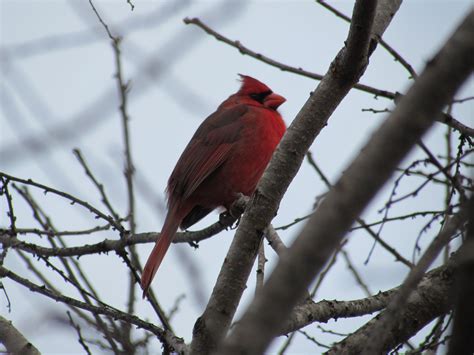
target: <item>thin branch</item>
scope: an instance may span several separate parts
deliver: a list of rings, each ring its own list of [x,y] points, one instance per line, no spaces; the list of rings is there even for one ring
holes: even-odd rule
[[[353,230],[358,228],[362,228],[366,230],[373,239],[377,242],[385,249],[394,256],[396,261],[400,261],[401,262],[410,268],[414,265],[405,258],[394,248],[387,243],[380,237],[378,233],[374,232],[370,227],[371,225],[366,223],[361,217],[357,217],[356,220],[360,227],[353,227],[352,231]],[[309,163],[316,171],[328,188],[332,188],[332,185],[326,176],[313,158],[312,154],[309,150],[306,155]]]
[[[39,183],[35,182],[31,179],[24,179],[15,177],[6,173],[0,172],[0,177],[5,177],[10,180],[23,184],[35,187],[41,189],[46,193],[52,193],[56,195],[60,196],[70,201],[72,205],[77,204],[85,208],[95,215],[97,219],[98,217],[106,221],[114,228],[123,233],[125,232],[124,228],[119,224],[116,223],[112,216],[108,216],[90,204],[70,194]]]
[[[427,156],[432,163],[434,165],[439,169],[452,184],[453,188],[457,190],[460,195],[460,201],[463,202],[466,200],[465,192],[463,188],[460,184],[458,180],[457,180],[452,176],[449,173],[441,164],[431,152],[428,148],[423,142],[421,139],[418,143],[418,146],[420,146]]]
[[[84,169],[86,174],[97,188],[100,194],[102,201],[109,211],[117,224],[120,224],[121,220],[120,216],[118,214],[112,206],[106,194],[103,184],[98,181],[93,174],[79,149],[75,148],[73,152],[76,157],[81,165]]]
[[[378,326],[373,335],[373,340],[365,346],[363,354],[378,354],[386,349],[383,347],[386,345],[387,337],[397,322],[407,302],[412,291],[414,290],[428,268],[441,251],[444,246],[449,242],[452,236],[461,225],[465,222],[467,215],[467,211],[462,211],[448,220],[447,221],[438,236],[434,239],[417,264],[410,272],[394,298],[387,307],[383,315],[378,321]]]
[[[50,248],[23,241],[15,237],[10,237],[9,230],[0,230],[0,243],[5,247],[10,247],[30,253],[47,257],[57,256],[58,257],[79,256],[95,254],[107,253],[111,251],[118,252],[122,252],[126,246],[148,243],[154,243],[161,233],[151,232],[139,233],[125,240],[115,240],[105,239],[98,243],[72,247]],[[196,246],[196,243],[212,237],[224,230],[231,227],[236,220],[236,217],[229,214],[223,214],[219,221],[201,230],[193,232],[180,232],[176,234],[173,243],[187,243]],[[241,201],[239,200],[234,203],[238,205]],[[56,234],[56,232],[51,233]]]
[[[91,312],[98,315],[105,315],[113,318],[114,319],[133,324],[139,328],[146,330],[156,335],[163,343],[167,344],[180,353],[184,350],[184,343],[182,339],[171,335],[168,331],[162,329],[133,315],[121,311],[108,305],[94,306],[55,292],[44,286],[39,286],[28,280],[21,277],[10,270],[0,265],[0,277],[6,277],[29,289],[30,291],[41,294],[56,301]]]
[[[65,312],[67,313],[68,318],[71,325],[76,331],[78,337],[78,341],[79,343],[87,354],[90,355],[91,355],[90,349],[88,347],[84,338],[83,337],[81,329],[79,325],[75,323],[70,312],[69,311]]]
[[[20,235],[26,235],[30,234],[39,236],[44,235],[49,237],[62,236],[92,235],[97,232],[100,232],[110,230],[111,227],[110,224],[105,224],[107,225],[93,227],[93,228],[77,230],[59,231],[44,230],[37,228],[16,228],[17,234]],[[0,228],[0,234],[4,233],[8,233],[11,229],[6,229]]]
[[[193,24],[204,30],[204,31],[218,40],[231,46],[239,50],[241,54],[249,56],[279,69],[316,80],[321,81],[323,76],[303,69],[299,67],[293,67],[277,61],[254,51],[245,46],[239,41],[230,39],[217,32],[205,24],[199,18],[186,18],[183,20],[185,24]],[[457,130],[462,134],[467,136],[474,137],[474,129],[465,125],[450,115],[443,114],[437,118],[438,122],[444,123]],[[378,89],[367,85],[356,83],[354,89],[373,94],[377,97],[383,97],[389,99],[394,100],[403,95],[385,90]],[[391,53],[394,58],[402,64],[410,73],[413,78],[416,78],[416,73],[409,63],[391,47],[380,37],[378,42]],[[326,6],[330,6],[320,0],[318,2]]]
[[[18,232],[17,233],[16,222],[16,217],[14,211],[13,204],[13,200],[8,188],[9,180],[9,179],[3,176],[0,176],[0,180],[2,184],[1,188],[0,189],[0,195],[4,194],[6,198],[8,207],[8,210],[7,215],[10,221],[10,229],[9,231],[12,236],[16,236]]]
[[[270,224],[267,228],[265,235],[265,237],[267,240],[269,244],[275,251],[279,257],[287,250],[287,248],[279,236],[274,227]]]
[[[455,119],[452,115],[448,114],[442,114],[441,116],[437,117],[437,121],[443,123],[444,123],[451,127],[455,129],[467,137],[474,137],[474,128],[467,126]]]
[[[392,349],[405,342],[434,319],[447,313],[451,306],[450,302],[449,291],[454,281],[454,262],[451,262],[446,265],[435,269],[427,273],[414,291],[407,300],[407,306],[402,310],[400,310],[400,316],[396,326],[398,331],[391,333],[385,348]],[[328,355],[345,354],[366,354],[363,348],[367,344],[377,340],[372,336],[378,328],[378,321],[381,315],[378,315],[357,330],[335,345],[328,351]],[[388,303],[395,298],[399,288],[396,288],[389,291],[391,295],[385,301],[382,309],[386,307]],[[380,314],[383,315],[385,311]]]
[[[348,268],[354,277],[357,283],[366,295],[368,296],[372,295],[372,293],[367,285],[362,279],[362,278],[359,273],[356,269],[351,260],[347,251],[343,249],[341,251],[344,258],[346,262]]]
[[[116,41],[116,38],[114,37],[109,29],[108,25],[104,22],[94,5],[92,1],[93,0],[89,0],[89,3],[96,16],[105,30],[108,36],[112,41]]]
[[[92,305],[91,299],[101,304],[100,298],[91,283],[85,275],[76,259],[58,258],[66,271],[64,272],[51,263],[47,257],[39,256],[40,259],[63,279],[75,287],[85,302]],[[56,230],[51,220],[31,195],[25,185],[21,190],[14,185],[14,187],[17,191],[25,200],[33,211],[33,216],[44,229]],[[113,351],[117,352],[118,348],[115,340],[113,334],[101,318],[97,315],[93,313],[96,323],[97,329],[101,331],[108,342]],[[57,238],[47,238],[53,248],[58,248],[56,241],[59,242],[60,248],[65,248],[66,245],[60,236]],[[87,290],[81,285],[74,271],[71,266],[72,264],[83,281]],[[110,326],[115,330],[117,330],[116,326],[109,317]]]
[[[463,103],[467,101],[474,100],[474,96],[470,96],[460,99],[456,99],[451,101],[452,104]]]
[[[220,34],[205,24],[199,18],[186,18],[183,20],[185,24],[193,24],[204,30],[204,31],[218,40],[231,46],[239,50],[240,54],[246,55],[284,71],[292,73],[320,81],[324,77],[322,75],[307,71],[299,67],[295,67],[284,64],[261,54],[254,51],[245,46],[239,41],[234,41]],[[354,88],[374,95],[378,97],[382,97],[393,100],[397,95],[388,91],[378,89],[362,84],[355,84]]]
[[[420,216],[425,217],[429,215],[442,215],[446,213],[446,210],[436,210],[432,211],[419,211],[402,215],[400,215],[392,217],[387,217],[375,222],[371,222],[364,225],[354,227],[350,229],[352,231],[360,229],[365,229],[365,227],[370,227],[375,226],[386,223],[386,222],[399,221],[407,219],[413,219]]]
[[[417,74],[413,68],[400,54],[381,38],[379,40],[380,45],[390,53],[394,58],[397,61],[409,72],[412,78],[416,78]],[[316,0],[316,2],[331,12],[338,17],[349,23],[351,22],[351,19],[331,5],[326,3],[324,0]]]

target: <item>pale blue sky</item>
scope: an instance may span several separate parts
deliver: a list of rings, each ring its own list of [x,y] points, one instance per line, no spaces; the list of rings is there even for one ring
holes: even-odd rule
[[[313,1],[266,1],[230,2],[225,6],[216,1],[133,1],[135,9],[132,13],[126,1],[95,1],[96,5],[113,32],[124,35],[122,47],[125,77],[131,80],[129,111],[133,156],[138,173],[137,210],[138,231],[160,231],[164,210],[149,203],[150,195],[162,198],[167,179],[179,155],[200,122],[238,88],[237,73],[251,74],[288,99],[280,110],[289,125],[318,82],[269,67],[210,37],[196,27],[183,25],[183,17],[198,17],[220,33],[278,61],[323,74],[345,39],[349,26]],[[86,1],[0,1],[0,63],[1,67],[0,170],[69,191],[102,208],[99,197],[71,152],[72,148],[79,147],[99,179],[105,184],[112,201],[123,214],[126,210],[126,190],[122,171],[122,136],[116,89],[113,54],[109,41]],[[190,341],[193,323],[203,310],[182,261],[183,256],[199,267],[202,296],[207,300],[230,242],[231,232],[202,243],[197,251],[185,246],[173,246],[152,285],[164,308],[170,309],[178,295],[186,292],[187,296],[173,322],[177,334]],[[384,37],[418,71],[448,37],[473,3],[469,1],[431,1],[411,0],[404,3]],[[336,111],[312,148],[315,158],[333,182],[383,119],[383,115],[361,112],[362,108],[384,109],[392,104],[383,98],[374,100],[370,94],[352,91]],[[54,319],[44,320],[56,304],[5,280],[5,286],[12,301],[12,311],[9,315],[1,296],[0,314],[12,320],[43,353],[81,351],[71,327],[54,328]],[[363,264],[373,241],[361,231],[350,238],[349,249],[352,258],[375,292],[397,286],[407,270],[378,246],[368,266]],[[128,284],[128,271],[115,255],[80,258],[104,299],[123,310]],[[316,196],[327,190],[312,169],[305,162],[283,200],[273,225],[282,225],[310,212]],[[380,47],[374,53],[369,67],[361,82],[382,89],[403,92],[409,85],[408,73]],[[77,229],[95,225],[96,221],[77,207],[35,190],[35,195],[51,214],[58,229]],[[317,298],[353,299],[364,296],[340,260]],[[410,259],[420,222],[416,220],[408,225],[388,225],[382,236]],[[427,190],[420,201],[411,201],[393,211],[403,213],[419,209],[442,208],[443,189]],[[434,151],[442,152],[444,125],[437,124],[425,140]],[[15,205],[19,227],[33,226],[30,210],[19,200]],[[473,117],[473,101],[455,108],[454,115],[467,124]],[[22,275],[30,275],[22,261],[10,252],[5,265]],[[314,352],[314,345],[300,337],[294,342],[293,353]],[[375,220],[386,196],[386,191],[373,204],[367,215],[367,220]],[[117,238],[116,234],[108,232],[97,237],[70,238],[71,245],[96,241],[102,237]],[[357,319],[331,323],[338,331],[349,331],[361,322]],[[147,302],[139,302],[138,316],[155,320]],[[331,1],[339,9],[350,15],[353,1]],[[335,340],[310,326],[309,331],[325,343]],[[40,137],[40,147],[26,148],[25,137]],[[253,296],[255,281],[252,273],[243,305]],[[280,234],[289,243],[301,227],[295,227]],[[143,262],[151,249],[151,244],[138,247]],[[473,78],[459,96],[473,95]],[[6,226],[5,204],[2,199],[0,226]],[[136,17],[149,15],[148,24],[132,23]],[[268,250],[268,268],[275,264],[274,252]],[[125,32],[113,25],[132,20]],[[198,226],[203,226],[216,220],[217,214],[213,214]],[[84,31],[94,27],[98,32],[84,35]],[[51,37],[54,42],[37,42]],[[79,46],[66,42],[84,41]],[[425,246],[429,239],[426,235],[421,244]],[[65,293],[76,296],[70,288]]]

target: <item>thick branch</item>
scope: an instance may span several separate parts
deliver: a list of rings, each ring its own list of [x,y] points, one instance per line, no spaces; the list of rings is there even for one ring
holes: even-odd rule
[[[5,347],[8,353],[16,354],[31,355],[39,355],[40,353],[35,347],[32,343],[31,343],[13,326],[12,322],[0,316],[0,341]]]
[[[456,278],[454,288],[451,293],[454,297],[455,309],[454,316],[453,333],[450,342],[448,355],[466,354],[470,354],[474,353],[474,337],[472,336],[474,327],[474,308],[472,303],[474,299],[474,195],[472,195],[469,202],[468,223],[465,241],[459,251],[457,261]]]
[[[434,319],[439,316],[446,313],[451,308],[449,292],[454,280],[454,263],[450,262],[447,266],[440,267],[428,273],[420,283],[416,291],[411,294],[407,301],[406,308],[401,313],[395,325],[394,329],[386,339],[384,346],[385,349],[391,349],[411,338],[415,334]],[[328,354],[367,354],[363,351],[364,345],[375,340],[373,336],[374,332],[378,329],[380,317],[386,313],[382,313],[370,321],[362,327],[329,350]]]
[[[471,59],[474,51],[474,13],[471,13],[435,58],[428,63],[424,71],[380,129],[375,134],[326,197],[288,252],[283,255],[274,271],[243,317],[227,340],[223,349],[223,353],[260,353],[264,350],[278,330],[278,326],[288,317],[292,309],[306,288],[322,268],[350,227],[382,186],[389,178],[400,162],[433,123],[435,118],[452,98],[457,90],[472,72],[474,63]],[[275,159],[286,147],[287,140],[283,140]],[[246,227],[252,231],[243,218],[240,228]],[[254,202],[248,210],[248,218],[256,205]],[[291,150],[294,160],[299,149]],[[281,176],[286,169],[280,168],[277,175]],[[264,206],[273,211],[271,204]],[[265,215],[269,212],[259,210]],[[253,228],[260,225],[254,223]],[[250,239],[250,233],[245,237]],[[271,171],[272,164],[267,171]],[[297,144],[301,144],[300,138]]]
[[[364,354],[379,354],[382,350],[390,350],[383,347],[387,345],[387,339],[394,329],[394,325],[398,323],[398,320],[408,301],[410,295],[422,278],[427,269],[439,254],[444,246],[449,243],[450,239],[461,225],[464,223],[467,216],[467,211],[462,210],[460,213],[447,220],[441,231],[426,250],[416,266],[411,270],[397,294],[391,301],[384,313],[377,322],[377,325],[372,335],[373,341],[365,344]]]
[[[279,203],[292,179],[296,174],[311,144],[325,125],[331,114],[364,72],[368,59],[371,23],[375,12],[376,1],[358,1],[354,13],[360,15],[360,19],[356,18],[349,34],[349,39],[355,43],[348,43],[347,47],[359,51],[361,55],[352,55],[345,46],[337,56],[316,90],[306,103],[295,119],[282,140],[259,184],[255,193],[241,221],[220,273],[209,302],[204,313],[195,324],[192,345],[192,353],[208,353],[214,349],[219,341],[226,332],[234,315],[247,281],[264,231],[277,211]],[[255,343],[256,347],[248,351],[254,353],[262,353],[269,338],[263,338],[264,342]],[[348,65],[347,57],[358,58],[360,62],[353,62]],[[354,32],[361,36],[365,36],[365,40],[360,39]],[[228,347],[223,353],[232,353]],[[244,341],[250,347],[250,341]],[[274,329],[267,334],[275,333]],[[364,11],[358,8],[364,6]],[[236,344],[237,347],[245,344]]]
[[[376,295],[357,300],[348,301],[326,300],[301,306],[297,306],[279,334],[283,335],[297,330],[315,322],[327,322],[331,319],[357,317],[373,313],[381,310],[385,308],[393,298],[400,288],[398,287],[380,293]],[[443,266],[435,269],[426,274],[418,287],[408,299],[407,309],[429,308],[435,302],[439,302],[439,307],[446,310],[449,306],[449,289],[453,282],[452,271],[452,266]]]

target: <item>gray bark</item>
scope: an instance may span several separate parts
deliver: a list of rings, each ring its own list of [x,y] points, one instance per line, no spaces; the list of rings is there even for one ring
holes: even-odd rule
[[[263,352],[278,331],[279,327],[289,316],[292,309],[306,288],[323,267],[350,227],[397,167],[400,162],[431,126],[444,107],[452,98],[456,92],[473,71],[474,62],[471,57],[474,52],[474,12],[471,12],[441,50],[427,65],[425,69],[382,126],[373,136],[328,194],[287,253],[283,255],[261,292],[254,300],[233,331],[225,341],[219,352],[227,354],[258,354]]]
[[[13,325],[12,322],[0,316],[0,341],[5,347],[8,353],[27,355],[40,355],[40,353],[33,344],[28,341]]]
[[[345,46],[336,57],[321,82],[300,111],[283,138],[259,184],[255,193],[243,217],[223,265],[209,302],[203,314],[197,321],[194,328],[191,350],[193,354],[205,354],[214,350],[217,344],[227,332],[238,305],[256,256],[257,250],[264,231],[271,221],[286,190],[299,169],[307,151],[318,134],[323,129],[332,113],[365,71],[369,57],[382,33],[370,33],[376,7],[376,1],[358,1],[354,9],[353,20]],[[381,32],[388,26],[395,10],[401,1],[393,0],[382,1],[377,10],[381,17],[378,21],[387,25],[378,27]],[[382,11],[389,3],[392,11]]]

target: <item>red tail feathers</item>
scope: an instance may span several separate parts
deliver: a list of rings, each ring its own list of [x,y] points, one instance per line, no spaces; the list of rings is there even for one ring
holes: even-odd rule
[[[156,272],[158,269],[170,245],[181,221],[174,213],[169,213],[166,218],[160,237],[157,241],[148,259],[143,272],[141,280],[141,286],[143,290],[143,297],[144,299]]]

